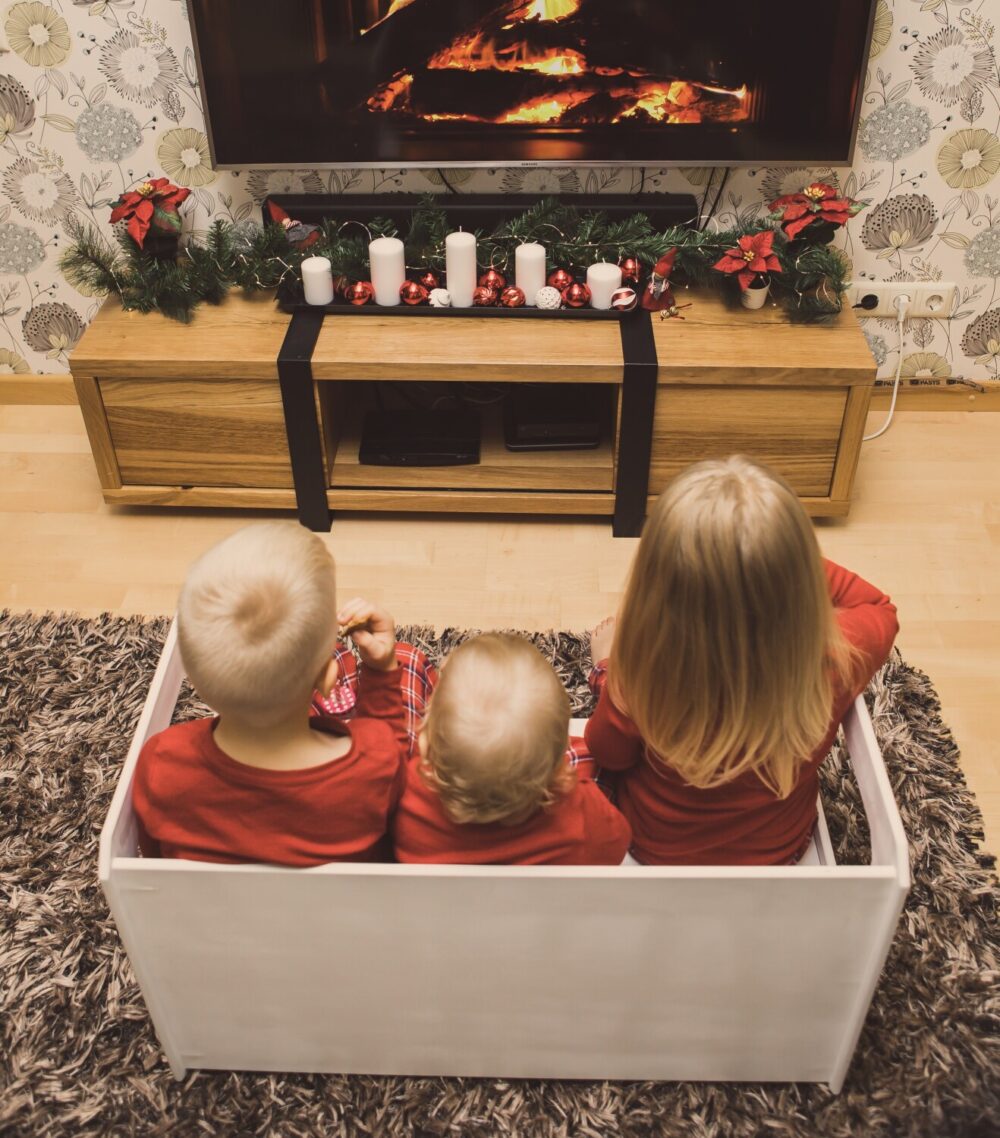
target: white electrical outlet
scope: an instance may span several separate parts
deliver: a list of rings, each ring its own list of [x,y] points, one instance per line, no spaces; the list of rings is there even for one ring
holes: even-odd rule
[[[847,301],[859,318],[871,317],[896,318],[897,312],[894,302],[897,297],[905,295],[911,298],[907,313],[908,319],[918,317],[944,319],[950,317],[955,308],[956,296],[956,284],[950,282],[885,281],[856,281],[848,285]],[[872,307],[862,306],[862,301],[874,296],[878,303]]]

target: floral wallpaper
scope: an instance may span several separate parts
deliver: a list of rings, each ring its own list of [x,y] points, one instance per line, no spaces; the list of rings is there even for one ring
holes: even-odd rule
[[[574,169],[264,171],[218,172],[212,170],[184,0],[0,0],[0,372],[64,372],[71,351],[100,306],[101,298],[79,294],[59,273],[58,260],[71,214],[105,226],[111,201],[150,176],[164,175],[193,191],[182,210],[187,233],[203,231],[215,216],[241,221],[257,216],[259,203],[268,192],[368,192],[429,189],[585,192],[687,191],[711,205],[722,177],[705,169]],[[1000,93],[995,0],[879,0],[854,169],[761,168],[732,170],[713,214],[720,224],[760,214],[769,200],[819,178],[872,203],[840,237],[858,278],[958,282],[959,302],[953,319],[910,320],[902,354],[902,376],[911,384],[962,383],[979,387],[1000,381]],[[865,331],[882,377],[893,377],[900,356],[894,322],[868,319]]]

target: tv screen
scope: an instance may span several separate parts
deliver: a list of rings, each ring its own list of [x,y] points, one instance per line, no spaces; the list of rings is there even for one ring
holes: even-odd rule
[[[765,5],[735,0],[683,4],[669,0],[280,0],[189,0],[214,161],[217,167],[434,166],[522,164],[847,164],[851,161],[875,0],[828,0],[817,8],[803,8],[801,0],[771,0]]]

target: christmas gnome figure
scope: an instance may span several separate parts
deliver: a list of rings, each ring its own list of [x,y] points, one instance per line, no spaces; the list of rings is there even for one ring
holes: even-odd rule
[[[678,309],[669,282],[677,252],[676,248],[671,248],[659,259],[653,268],[649,281],[642,297],[642,307],[648,311],[661,313],[661,318],[678,316]]]
[[[289,243],[294,247],[300,250],[305,250],[317,242],[320,236],[319,226],[307,224],[291,218],[286,211],[275,203],[269,200],[267,205],[270,216],[273,221],[280,223],[285,230]]]

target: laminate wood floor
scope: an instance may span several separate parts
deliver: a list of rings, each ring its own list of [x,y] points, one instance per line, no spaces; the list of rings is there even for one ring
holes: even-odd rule
[[[964,768],[984,810],[988,848],[1000,852],[1000,475],[1000,414],[941,411],[900,412],[889,433],[863,448],[851,517],[816,523],[823,551],[891,593],[900,608],[902,655],[929,674],[942,698],[945,716],[962,748]],[[0,406],[0,604],[13,609],[156,614],[171,613],[187,564],[204,549],[260,512],[123,509],[104,506],[78,407]],[[438,626],[585,630],[616,607],[636,542],[613,539],[606,521],[370,515],[339,515],[329,540],[338,563],[340,596],[362,593],[386,604],[400,623],[422,622]],[[885,414],[873,412],[868,430]]]

